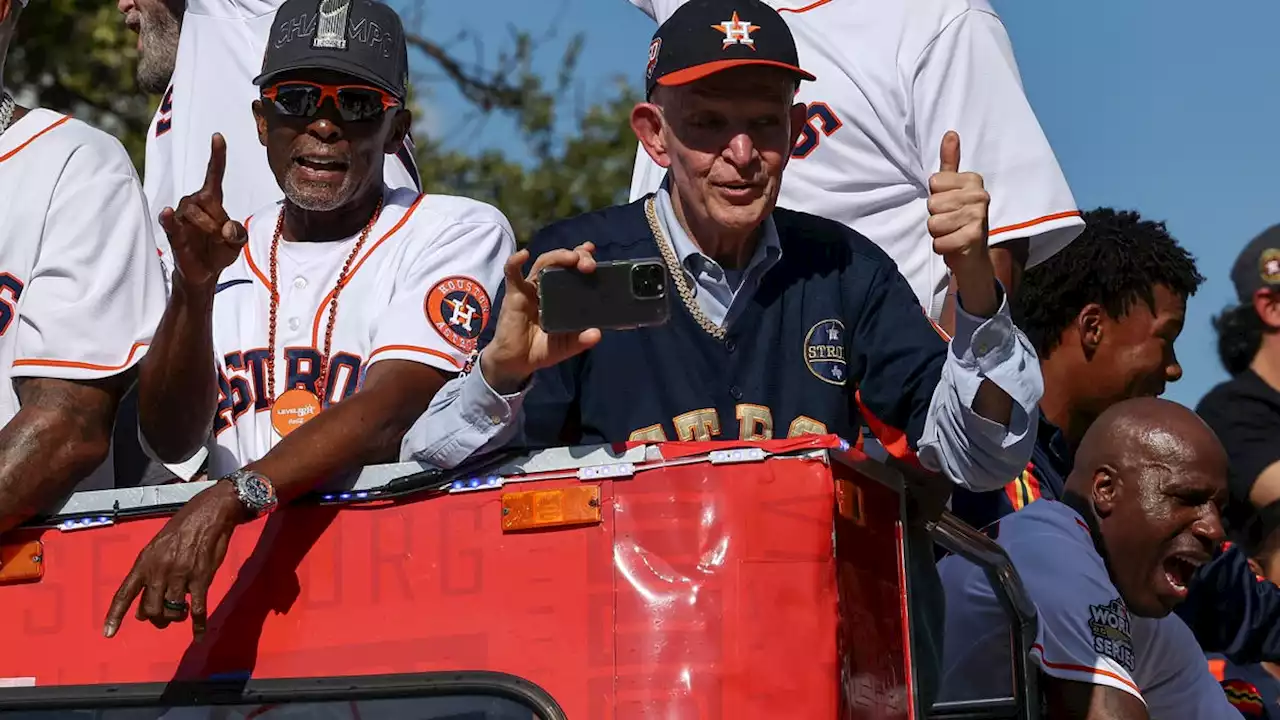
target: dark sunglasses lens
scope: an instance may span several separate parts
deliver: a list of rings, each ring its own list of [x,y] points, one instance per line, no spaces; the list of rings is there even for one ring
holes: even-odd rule
[[[285,115],[303,117],[313,116],[318,108],[321,95],[321,88],[307,85],[282,85],[277,88],[274,103],[278,111]]]
[[[354,88],[347,88],[339,91],[338,96],[340,113],[345,120],[354,121],[373,119],[384,113],[383,95],[378,91]]]

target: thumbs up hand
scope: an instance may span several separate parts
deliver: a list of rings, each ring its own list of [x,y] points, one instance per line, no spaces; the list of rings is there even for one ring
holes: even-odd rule
[[[991,317],[998,309],[994,270],[988,252],[988,216],[990,197],[983,187],[982,176],[972,172],[960,172],[960,138],[955,131],[947,131],[941,142],[939,171],[930,178],[930,194],[927,205],[929,212],[928,228],[933,240],[933,250],[944,258],[956,281],[961,306],[967,313],[980,317]]]

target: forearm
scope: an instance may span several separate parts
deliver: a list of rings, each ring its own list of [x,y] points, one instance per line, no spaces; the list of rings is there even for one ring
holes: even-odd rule
[[[206,439],[217,405],[218,388],[212,334],[213,288],[189,288],[176,276],[173,291],[148,354],[142,362],[139,392],[139,410],[140,426],[148,444],[159,458],[167,462],[179,462],[191,456]]]
[[[994,269],[995,276],[1011,298],[1017,296],[1029,254],[1029,243],[1027,238],[1016,238],[990,248],[989,253]]]
[[[395,374],[367,378],[365,386],[347,399],[330,407],[286,437],[261,459],[245,466],[270,478],[281,504],[305,494],[321,482],[358,470],[367,465],[397,461],[404,434],[426,409],[429,402],[446,380],[443,372],[407,361],[389,360],[378,365],[402,363],[416,366],[413,380],[398,379]]]
[[[499,395],[487,382],[481,366],[469,374],[456,377],[445,384],[433,399],[427,410],[406,433],[402,442],[400,456],[446,469],[452,469],[469,459],[502,447],[518,435],[521,417],[521,407],[528,389],[511,395]]]
[[[1030,343],[1013,325],[1005,302],[998,313],[985,322],[961,312],[957,318],[957,333],[950,343],[940,377],[929,402],[929,411],[919,444],[921,461],[928,469],[942,471],[954,482],[977,491],[1000,488],[1024,468],[1034,445],[1039,403],[1044,384]],[[1004,415],[991,410],[993,402],[1003,405]]]
[[[1009,343],[1007,339],[1012,332],[1012,323],[1008,305],[1008,293],[993,281],[994,275],[988,266],[981,271],[957,275],[958,300],[952,344],[959,338],[961,346],[981,354],[990,353],[992,344],[1009,345],[1007,352],[1012,353],[1017,342]],[[1010,395],[997,385],[984,378],[968,405],[977,415],[1001,426],[1008,426],[1013,416],[1014,402]],[[1009,330],[997,332],[994,325],[988,327],[987,338],[974,340],[973,336],[985,320],[1000,316],[996,324],[1008,324]],[[993,366],[1005,361],[999,360],[987,363]],[[978,298],[971,302],[970,297]]]
[[[0,430],[0,536],[46,509],[73,490],[76,484],[96,469],[108,456],[111,429],[120,393],[128,379],[110,379],[97,387],[56,380],[19,380],[24,407]]]

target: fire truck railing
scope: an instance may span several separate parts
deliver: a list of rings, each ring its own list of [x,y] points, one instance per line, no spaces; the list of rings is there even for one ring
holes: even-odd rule
[[[1042,717],[1037,669],[1031,660],[1030,651],[1035,638],[1037,611],[1008,556],[1002,548],[989,538],[945,511],[930,533],[935,542],[946,550],[974,563],[983,569],[1010,621],[1013,664],[1014,697],[996,698],[975,701],[941,702],[935,704],[927,717],[936,720],[954,720],[988,718],[1016,718],[1020,720],[1038,720]]]

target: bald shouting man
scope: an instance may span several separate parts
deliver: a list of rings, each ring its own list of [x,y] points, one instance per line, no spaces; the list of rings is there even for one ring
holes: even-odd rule
[[[1102,414],[1087,431],[1078,450],[1062,501],[1040,500],[992,525],[991,534],[1010,556],[1039,612],[1033,656],[1040,669],[1050,719],[1127,720],[1240,718],[1212,676],[1190,629],[1171,611],[1186,598],[1189,579],[1222,540],[1221,508],[1226,498],[1227,457],[1215,434],[1190,410],[1170,401],[1142,397],[1117,404]],[[947,598],[942,700],[963,700],[1011,696],[1010,674],[991,670],[1011,666],[1008,623],[981,569],[955,556],[944,558],[939,567]]]

